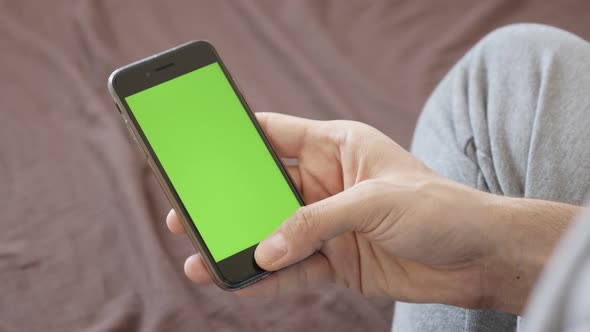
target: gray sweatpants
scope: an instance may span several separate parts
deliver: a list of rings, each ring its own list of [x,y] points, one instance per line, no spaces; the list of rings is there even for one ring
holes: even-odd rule
[[[581,205],[590,188],[590,44],[568,32],[545,26],[525,24],[506,27],[491,33],[475,46],[451,71],[435,90],[425,107],[416,129],[412,149],[415,155],[438,173],[480,190],[502,195],[545,199]],[[469,310],[438,304],[418,304],[396,303],[393,326],[394,332],[417,331],[515,331],[518,320],[516,316],[493,311]],[[585,304],[590,308],[590,298]]]

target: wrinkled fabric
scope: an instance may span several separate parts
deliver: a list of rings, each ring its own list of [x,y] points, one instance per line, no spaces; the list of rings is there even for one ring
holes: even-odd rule
[[[566,31],[542,25],[520,24],[501,28],[489,34],[462,58],[440,84],[427,103],[416,128],[412,150],[415,155],[440,174],[480,190],[506,196],[534,198],[583,205],[590,188],[590,96],[587,92],[590,86],[590,43]],[[488,310],[470,310],[439,304],[417,304],[397,303],[393,326],[394,331],[450,331],[480,332],[515,331],[527,323],[519,324],[516,316]],[[548,268],[548,275],[562,270]],[[547,302],[553,297],[540,295]],[[559,331],[562,329],[548,329],[545,331]]]
[[[387,1],[313,1],[73,0],[0,0],[0,331],[240,331],[389,330],[391,318],[391,300],[366,300],[353,293],[327,287],[276,300],[240,299],[210,286],[192,285],[182,273],[183,259],[194,252],[187,238],[170,236],[163,223],[169,205],[144,160],[126,133],[106,89],[107,77],[115,68],[192,39],[207,39],[216,45],[254,111],[273,111],[319,119],[354,119],[373,125],[408,147],[416,118],[432,88],[473,43],[493,28],[515,21],[536,21],[556,25],[586,37],[590,36],[587,20],[590,4],[586,1],[545,2],[540,0],[521,3],[510,0],[437,2]]]

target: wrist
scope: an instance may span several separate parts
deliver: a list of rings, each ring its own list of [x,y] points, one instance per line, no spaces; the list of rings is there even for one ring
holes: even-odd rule
[[[487,229],[492,239],[492,246],[484,264],[484,298],[488,298],[490,308],[519,315],[523,310],[531,291],[562,233],[566,229],[576,212],[576,208],[569,205],[545,201],[490,195],[487,205],[488,212],[484,221],[487,225]]]

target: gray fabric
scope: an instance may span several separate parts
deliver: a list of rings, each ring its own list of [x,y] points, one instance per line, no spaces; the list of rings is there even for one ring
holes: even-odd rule
[[[438,87],[426,105],[417,126],[412,149],[414,154],[437,172],[457,181],[494,194],[545,199],[581,205],[590,185],[590,94],[590,44],[572,34],[550,27],[530,24],[511,26],[497,30],[483,39],[455,66]],[[394,332],[415,331],[514,331],[517,324],[517,316],[491,311],[469,310],[438,304],[417,304],[397,303],[393,326]]]

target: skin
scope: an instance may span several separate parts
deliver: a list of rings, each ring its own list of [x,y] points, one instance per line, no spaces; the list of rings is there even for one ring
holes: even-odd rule
[[[258,246],[255,255],[256,262],[264,269],[277,272],[265,279],[235,293],[245,296],[277,296],[332,283],[356,290],[365,296],[384,296],[401,301],[423,303],[443,303],[467,308],[492,309],[518,314],[522,311],[532,287],[557,241],[579,209],[575,206],[547,201],[499,196],[475,190],[438,175],[378,130],[362,123],[347,121],[316,121],[271,113],[258,113],[257,118],[279,156],[298,160],[298,165],[287,167],[307,205],[301,208]],[[194,282],[208,284],[211,280],[200,255],[196,254],[188,258],[185,264],[185,274]],[[167,226],[174,234],[184,234],[184,228],[173,209],[167,217]]]

